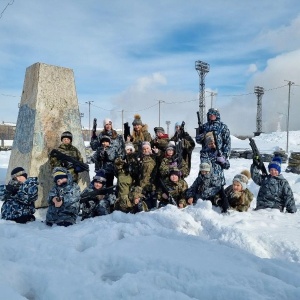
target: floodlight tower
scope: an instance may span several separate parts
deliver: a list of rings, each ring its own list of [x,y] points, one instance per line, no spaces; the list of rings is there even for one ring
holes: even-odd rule
[[[205,111],[205,77],[207,73],[208,73],[210,69],[210,65],[209,64],[202,61],[196,61],[195,64],[195,68],[199,75],[199,82],[200,80],[199,89],[199,110],[200,120],[202,124],[204,123]]]
[[[256,136],[259,136],[262,132],[262,97],[264,93],[264,88],[262,87],[257,86],[255,87],[254,88],[254,92],[257,96],[257,108],[256,125],[256,132],[254,132],[255,137]]]

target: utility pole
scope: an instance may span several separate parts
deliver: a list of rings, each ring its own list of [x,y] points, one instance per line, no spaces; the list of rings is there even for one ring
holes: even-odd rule
[[[208,73],[210,69],[210,65],[209,64],[202,61],[196,61],[195,64],[195,68],[199,75],[200,82],[199,85],[199,107],[200,121],[203,125],[204,122],[205,116],[205,77],[207,73]]]
[[[216,94],[218,93],[211,92],[211,108],[213,108],[213,100],[214,96],[218,95]]]
[[[122,109],[121,113],[122,113],[121,117],[122,121],[121,125],[122,129],[122,134],[124,137],[124,124],[123,126],[124,122],[124,109]]]
[[[171,122],[172,121],[166,121],[167,129],[167,133],[169,137],[169,126]]]
[[[160,104],[166,102],[162,100],[159,100],[159,125],[157,126],[160,126]]]
[[[286,80],[284,80],[288,82],[289,89],[288,94],[288,104],[287,121],[287,138],[286,153],[288,154],[289,137],[289,124],[290,108],[290,101],[291,85],[295,84],[294,83],[294,82]]]
[[[255,137],[256,136],[259,136],[262,132],[262,97],[264,93],[264,88],[259,86],[255,86],[254,88],[254,92],[257,96],[257,109],[256,126],[256,132],[254,132]]]
[[[84,102],[87,103],[89,106],[89,127],[90,137],[91,135],[91,126],[90,123],[91,125],[90,120],[90,107],[92,102],[95,102],[93,101],[86,101],[88,102]]]

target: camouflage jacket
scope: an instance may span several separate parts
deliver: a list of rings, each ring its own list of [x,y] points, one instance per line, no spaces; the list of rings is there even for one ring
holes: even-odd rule
[[[161,177],[165,178],[168,177],[170,169],[171,168],[178,168],[181,172],[181,176],[184,178],[188,176],[189,175],[189,171],[187,163],[182,158],[182,160],[179,166],[178,163],[178,157],[173,155],[173,156],[169,158],[167,157],[163,158],[159,168],[159,172],[161,176]]]
[[[120,135],[114,130],[109,131],[105,130],[101,131],[98,136],[94,138],[92,137],[90,144],[92,150],[96,151],[97,149],[98,148],[102,146],[100,142],[101,138],[105,135],[105,136],[109,136],[111,140],[111,146],[113,149],[114,147],[117,154],[117,156],[123,156],[125,147],[124,142],[122,135]]]
[[[297,210],[292,190],[288,182],[282,175],[276,176],[267,175],[267,176],[261,174],[259,169],[254,165],[252,164],[250,169],[252,178],[255,183],[260,186],[260,188],[257,196],[257,200],[256,209],[273,208],[280,209],[278,210],[283,211],[286,207],[286,211],[290,213],[295,213]]]
[[[195,147],[195,143],[192,137],[186,132],[184,132],[182,136],[178,136],[177,131],[174,136],[170,139],[170,141],[174,141],[176,144],[180,140],[182,141],[183,149],[186,151],[183,151],[191,154]]]
[[[201,163],[208,163],[210,164],[212,169],[211,174],[212,172],[214,176],[217,177],[221,178],[221,181],[222,185],[225,185],[226,181],[225,180],[224,171],[222,170],[226,169],[229,169],[230,165],[229,161],[227,158],[224,164],[219,163],[217,160],[217,151],[214,149],[205,148],[200,151],[200,159]]]
[[[48,203],[49,205],[46,216],[46,220],[48,223],[55,224],[63,222],[68,222],[72,224],[76,224],[76,219],[79,213],[80,201],[80,189],[77,183],[73,181],[72,176],[68,171],[68,179],[67,184],[63,186],[58,186],[55,182],[55,184],[51,189],[48,196]],[[55,206],[52,200],[54,197],[58,197],[62,197],[62,203],[61,207],[55,207]],[[56,168],[54,171],[62,170],[64,173],[67,170],[63,168]]]
[[[13,220],[19,217],[24,216],[31,215],[35,213],[35,208],[34,203],[38,198],[38,179],[35,177],[29,177],[24,183],[20,184],[18,190],[12,193],[7,190],[5,185],[0,185],[0,200],[4,201],[4,202],[1,208],[1,218],[8,220]],[[12,180],[7,184],[13,184]]]
[[[150,192],[154,190],[155,188],[153,184],[154,180],[156,173],[155,175],[156,167],[155,169],[156,164],[155,160],[149,155],[145,155],[147,156],[143,156],[141,160],[141,170],[140,181],[139,186],[141,186],[144,192]]]
[[[97,164],[98,168],[94,171],[96,171],[99,169],[104,169],[106,173],[113,174],[114,174],[115,170],[115,166],[114,164],[115,160],[118,156],[117,149],[111,145],[106,148],[102,146],[98,147],[96,151],[93,156],[93,161],[96,162],[95,167],[95,169]]]
[[[186,192],[186,198],[193,198],[196,202],[200,197],[200,199],[207,200],[211,200],[218,194],[221,189],[222,185],[222,178],[214,173],[210,173],[206,175],[205,176],[200,173],[191,186],[190,186]]]
[[[207,123],[203,124],[202,129],[202,133],[196,137],[196,142],[200,144],[202,144],[202,148],[205,148],[205,135],[210,132],[214,132],[216,133],[217,141],[219,147],[224,157],[229,158],[231,150],[231,141],[230,132],[228,128],[224,123],[220,121],[220,116],[218,113],[216,121],[213,121],[209,120],[208,114],[207,117]]]
[[[113,194],[107,194],[105,195],[98,195],[94,198],[92,198],[86,202],[82,204],[82,220],[88,218],[105,215],[112,213],[110,208],[112,204],[113,206],[116,200],[116,196]],[[85,188],[81,194],[82,196],[83,194],[91,192],[95,190],[93,183],[90,183],[89,187]],[[104,185],[103,188],[105,187]]]
[[[49,159],[52,170],[56,167],[63,167],[67,169],[71,174],[74,181],[77,182],[78,180],[78,174],[71,163],[64,161],[58,160],[57,157],[49,157]],[[80,152],[76,147],[71,144],[68,145],[61,143],[57,149],[57,150],[77,160],[78,161],[83,162],[83,158]]]
[[[185,202],[185,191],[187,190],[188,186],[187,182],[183,179],[179,179],[178,182],[174,182],[167,178],[164,182],[169,194],[175,201],[177,205],[181,202]],[[165,200],[162,196],[163,193],[165,193],[161,187],[160,187],[158,191],[158,200],[162,202],[166,202],[169,200]]]
[[[231,185],[225,189],[225,193],[228,199],[229,204],[231,208],[235,210],[240,212],[244,212],[248,210],[253,199],[253,195],[247,188],[244,190],[240,192],[234,192],[233,190],[233,186]]]

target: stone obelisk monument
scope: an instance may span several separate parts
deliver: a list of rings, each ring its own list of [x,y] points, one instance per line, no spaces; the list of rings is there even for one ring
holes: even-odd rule
[[[23,167],[27,172],[30,177],[38,177],[39,181],[39,197],[36,202],[36,207],[44,207],[48,206],[47,200],[48,192],[54,183],[48,158],[48,154],[53,148],[57,148],[61,142],[60,137],[62,132],[69,131],[73,134],[73,140],[72,144],[80,150],[85,162],[86,160],[85,150],[81,127],[81,122],[77,97],[73,70],[66,68],[39,63],[36,63],[26,69],[25,77],[15,134],[6,178],[8,181],[12,169],[19,166]],[[79,185],[82,190],[89,182],[89,174],[86,172],[81,172],[79,178]]]

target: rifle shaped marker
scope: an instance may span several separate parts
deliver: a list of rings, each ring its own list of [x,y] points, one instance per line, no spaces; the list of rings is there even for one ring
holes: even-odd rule
[[[159,180],[159,183],[161,187],[163,193],[164,193],[168,196],[168,200],[170,204],[177,206],[177,204],[174,198],[171,196],[169,191],[162,178],[160,176]]]
[[[220,195],[223,202],[222,205],[222,212],[226,213],[229,206],[228,198],[227,197],[225,193],[224,186],[223,184],[220,191]],[[213,135],[214,141],[216,148],[217,152],[217,156],[220,157],[222,156],[222,152],[219,146],[216,133],[217,132],[213,131]]]
[[[97,120],[95,117],[93,121],[92,137],[92,138],[96,138],[97,137],[96,133],[97,127]]]
[[[261,170],[263,175],[268,175],[268,174],[267,170],[264,164],[260,153],[253,138],[249,138],[251,148],[253,152],[253,161],[256,161],[257,163],[257,168]]]
[[[50,153],[49,154],[50,157],[55,157],[59,160],[63,161],[64,160],[69,162],[76,168],[77,165],[82,171],[79,172],[88,171],[89,171],[89,165],[85,163],[83,163],[77,160],[72,157],[65,154],[56,149],[52,149]]]
[[[87,191],[81,194],[80,197],[80,203],[85,203],[89,201],[90,200],[96,200],[96,197],[99,195],[103,195],[110,194],[114,192],[116,186],[114,185],[106,188],[96,189],[95,189],[92,191]]]
[[[127,141],[127,137],[130,136],[131,136],[130,133],[130,127],[127,121],[125,124],[124,122],[124,137],[125,143]]]

